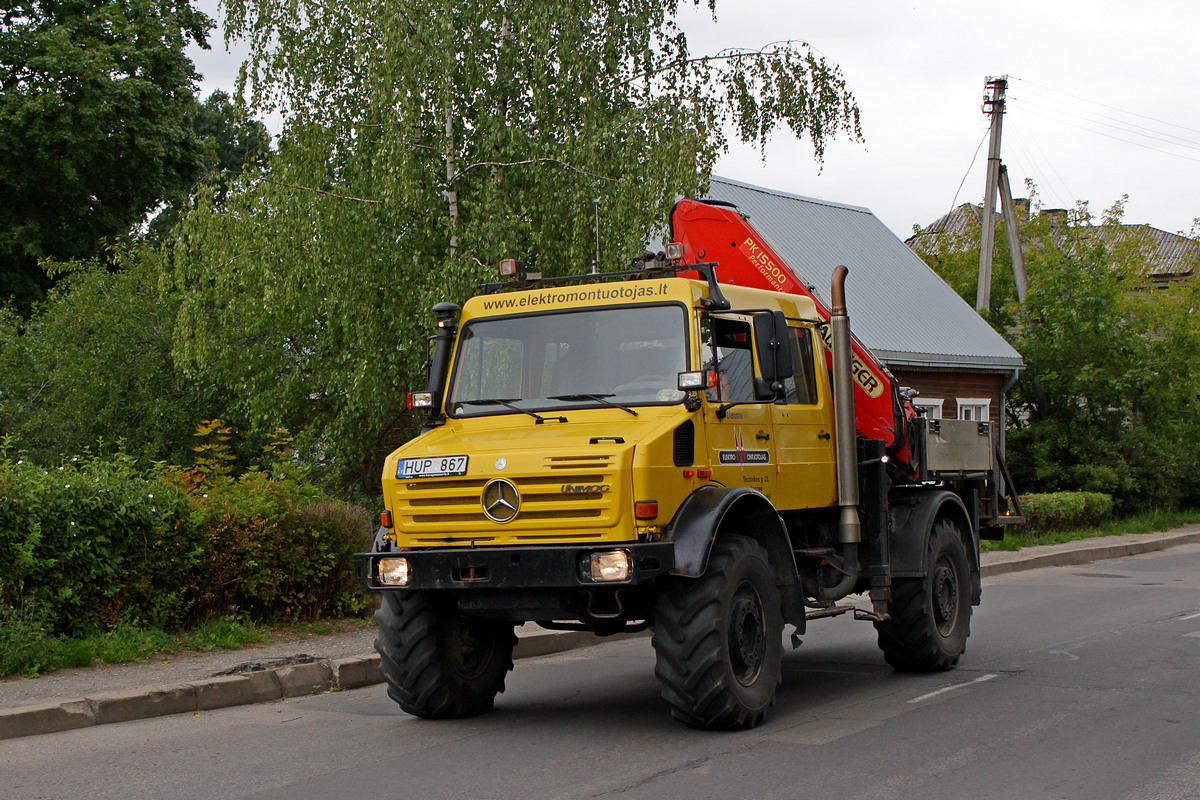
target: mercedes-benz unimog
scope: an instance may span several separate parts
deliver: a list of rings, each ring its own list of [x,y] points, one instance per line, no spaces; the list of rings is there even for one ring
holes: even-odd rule
[[[503,263],[512,281],[488,286],[462,306],[438,304],[427,386],[409,399],[423,415],[422,433],[387,457],[382,478],[385,509],[372,551],[356,557],[359,581],[381,595],[376,645],[389,694],[406,712],[429,718],[470,716],[490,710],[512,664],[515,624],[609,634],[650,628],[663,695],[675,717],[691,726],[722,729],[751,727],[763,720],[780,683],[785,624],[794,627],[793,643],[811,619],[846,613],[873,622],[885,661],[901,670],[944,670],[956,664],[965,648],[972,607],[981,597],[979,541],[1020,516],[1008,510],[994,434],[988,422],[923,419],[892,376],[849,332],[841,266],[834,274],[829,309],[800,283],[735,208],[687,199],[676,207],[667,253],[643,256],[632,271],[547,280],[522,276],[517,262]]]

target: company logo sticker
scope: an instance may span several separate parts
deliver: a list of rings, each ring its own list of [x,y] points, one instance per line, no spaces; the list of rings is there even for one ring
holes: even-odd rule
[[[721,464],[763,465],[771,463],[769,450],[746,450],[742,430],[739,426],[734,432],[735,450],[718,450],[718,459]]]

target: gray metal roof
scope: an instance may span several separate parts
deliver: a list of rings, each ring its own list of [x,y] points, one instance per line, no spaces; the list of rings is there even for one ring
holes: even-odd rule
[[[832,272],[840,264],[850,269],[845,289],[852,327],[857,337],[890,366],[972,368],[1008,371],[1025,366],[1019,354],[985,320],[878,219],[868,209],[794,195],[713,176],[707,197],[735,204],[786,263],[827,305]]]

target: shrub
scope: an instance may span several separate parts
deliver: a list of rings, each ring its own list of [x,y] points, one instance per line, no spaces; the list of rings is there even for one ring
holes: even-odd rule
[[[331,500],[308,485],[276,480],[260,472],[249,472],[239,478],[218,480],[194,508],[193,521],[205,543],[205,559],[194,575],[191,591],[196,603],[194,613],[199,618],[236,609],[246,610],[259,619],[310,619],[324,615],[342,615],[360,612],[366,603],[353,578],[352,554],[369,546],[370,537],[363,508]]]
[[[1058,492],[1043,494],[1033,494],[1020,497],[1027,523],[1022,528],[1022,533],[1039,533],[1098,525],[1113,512],[1113,500],[1110,495],[1096,492]]]
[[[215,617],[238,615],[263,621],[355,614],[366,605],[353,577],[351,554],[367,547],[371,537],[364,509],[332,499],[305,480],[250,471],[237,478],[159,466],[139,472],[129,457],[81,457],[52,469],[8,457],[0,443],[0,599],[2,636],[16,636],[29,643],[40,637],[81,637],[122,626],[126,629],[174,630]],[[32,664],[11,667],[19,672],[41,668]]]
[[[163,625],[185,605],[183,576],[189,572],[194,554],[187,526],[187,496],[160,480],[139,474],[128,457],[94,458],[84,456],[51,470],[23,461],[0,460],[0,598],[11,607],[35,606],[54,633],[77,635],[129,618]]]

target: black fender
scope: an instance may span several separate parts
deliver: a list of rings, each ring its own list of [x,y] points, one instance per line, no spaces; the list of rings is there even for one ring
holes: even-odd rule
[[[928,541],[933,522],[940,516],[948,516],[956,522],[963,533],[963,544],[970,564],[973,604],[978,604],[981,590],[980,551],[978,531],[972,523],[972,516],[959,496],[950,491],[938,489],[919,489],[915,490],[896,490],[889,499],[890,511],[889,542],[892,578],[916,578],[926,576],[930,570]]]
[[[785,524],[772,504],[762,493],[747,487],[729,487],[705,486],[695,491],[683,502],[665,531],[674,545],[674,566],[671,572],[677,576],[697,578],[705,573],[714,541],[722,530],[752,537],[766,548],[776,573],[776,582],[784,592],[784,620],[804,630],[804,601],[794,555]]]

